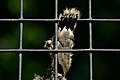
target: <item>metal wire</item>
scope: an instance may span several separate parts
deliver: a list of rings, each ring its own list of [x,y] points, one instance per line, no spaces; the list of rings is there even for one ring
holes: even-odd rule
[[[120,49],[79,49],[65,50],[59,50],[61,49],[57,50],[53,50],[41,49],[21,49],[23,50],[19,49],[0,49],[0,52],[115,52],[113,51],[118,52],[120,52]]]
[[[89,49],[92,50],[92,23],[93,22],[89,22]],[[92,53],[89,53],[90,61],[90,80],[93,80],[93,69],[92,64],[93,66],[92,61]],[[92,2],[93,1],[89,0],[89,20],[91,21],[92,19]]]
[[[89,33],[90,31],[89,36],[90,36],[89,43],[89,47],[90,45],[89,49],[92,50],[92,23],[90,21],[89,26]],[[90,80],[93,80],[93,73],[92,60],[92,53],[88,54],[90,55]]]
[[[19,0],[21,1],[21,7],[20,10],[21,8],[20,15],[20,19],[23,19],[23,0]]]
[[[58,74],[58,56],[59,55],[55,54],[55,80],[57,80]],[[57,42],[58,40],[57,31],[58,27],[57,29],[57,23],[55,23],[55,50],[59,50],[57,48],[58,44]],[[57,1],[58,0],[56,0],[56,1]]]
[[[23,79],[22,78],[22,53],[19,53],[19,80]]]
[[[89,49],[92,50],[92,23],[90,21],[89,26],[89,33],[90,31],[89,36],[90,36],[89,43],[90,43],[89,46],[90,46]],[[89,54],[90,58],[90,80],[93,80],[93,73],[92,60],[92,53]]]
[[[22,40],[23,34],[23,22],[36,21],[41,21],[45,22],[44,21],[53,22],[57,22],[61,21],[57,18],[58,14],[58,0],[55,0],[55,19],[24,19],[23,16],[23,0],[19,0],[21,1],[20,18],[21,19],[0,19],[0,21],[11,21],[9,22],[13,21],[20,22],[20,45],[19,49],[0,49],[0,52],[19,52],[19,80],[23,79],[22,78],[22,52],[44,52],[42,51],[47,52],[56,52],[54,53],[61,52],[80,52],[78,51],[91,52],[89,53],[90,59],[90,80],[93,80],[93,72],[92,57],[92,52],[98,51],[98,52],[102,51],[106,52],[104,51],[119,51],[120,53],[120,49],[93,49],[92,46],[92,22],[116,22],[120,21],[120,19],[92,19],[92,4],[91,0],[89,0],[89,18],[87,19],[80,19],[77,21],[89,21],[89,49],[80,49],[64,50],[58,50],[57,47],[57,23],[55,23],[55,48],[54,50],[38,49],[22,49],[22,45],[23,39]],[[57,80],[58,67],[57,54],[55,54],[55,80]]]
[[[23,38],[22,40],[23,34],[23,23],[20,23],[20,49],[22,49],[22,42]]]
[[[15,22],[13,21],[20,22],[24,22],[35,21],[39,21],[46,22],[44,21],[53,22],[59,22],[61,20],[57,19],[0,19],[0,21],[6,21],[4,22],[8,21],[13,22],[11,21]],[[120,19],[79,19],[76,21],[85,21],[96,22],[100,21],[98,22],[119,22],[120,20]]]
[[[93,68],[92,65],[93,67],[92,60],[93,62],[92,57],[92,53],[89,53],[90,61],[90,80],[93,80]],[[90,49],[91,51],[91,48]]]
[[[19,53],[19,80],[21,80],[22,76],[21,78],[22,74],[22,53]],[[23,23],[20,23],[20,48],[18,49],[22,50],[22,42],[23,30]]]
[[[59,55],[55,54],[55,80],[59,79],[58,78],[58,56]],[[55,25],[55,50],[59,50],[57,49],[58,45],[57,41],[58,43],[58,37],[57,32],[58,34],[57,30],[58,32],[58,26],[56,22]],[[55,19],[57,19],[58,11],[58,0],[55,0]]]
[[[22,80],[22,53],[20,51],[19,56],[19,80]],[[20,48],[18,49],[22,50],[22,46],[23,38],[23,23],[21,21],[20,26]],[[23,0],[20,0],[21,4],[20,16],[20,20],[24,19],[23,18]]]
[[[89,49],[92,50],[92,24],[93,23],[89,22]]]

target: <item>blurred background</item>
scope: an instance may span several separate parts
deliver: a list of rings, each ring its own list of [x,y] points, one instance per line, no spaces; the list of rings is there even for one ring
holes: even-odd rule
[[[93,55],[93,79],[96,80],[118,80],[120,79],[119,75],[120,69],[120,57],[120,52],[94,52]],[[120,22],[92,22],[93,44],[93,48],[98,49],[120,49],[120,35],[119,37],[120,31]],[[54,34],[54,22],[24,22],[23,35],[23,48],[28,49],[43,49],[44,44],[46,40],[50,39]],[[34,76],[34,74],[42,75],[46,74],[48,66],[49,68],[50,66],[50,57],[48,52],[25,52],[24,54],[23,52],[22,80],[32,80]],[[54,19],[55,17],[55,1],[53,0],[24,0],[24,18],[31,19],[39,18]],[[19,47],[19,42],[20,26],[19,22],[0,22],[0,49],[18,49]],[[0,52],[0,80],[18,80],[19,60],[19,58],[18,53],[4,52]],[[68,80],[89,80],[90,75],[89,68],[89,53],[87,52],[74,52],[72,67],[71,68],[67,75]],[[109,19],[112,18],[117,19],[115,18],[120,18],[120,11],[118,10],[120,6],[120,0],[92,0],[92,16],[94,19],[105,18]],[[1,0],[0,5],[0,19],[19,19],[20,17],[20,0]],[[79,21],[75,32],[75,44],[74,49],[88,49],[89,47],[89,22],[85,21],[81,21],[80,23]],[[86,20],[89,16],[89,7],[88,0],[58,0],[58,13],[61,13],[67,6],[68,8],[75,7],[81,11],[81,18]]]

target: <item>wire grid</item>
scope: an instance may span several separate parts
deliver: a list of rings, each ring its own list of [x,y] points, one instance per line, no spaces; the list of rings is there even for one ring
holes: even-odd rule
[[[0,19],[0,21],[15,21],[20,22],[20,41],[19,45],[20,43],[19,49],[0,49],[0,52],[19,52],[19,80],[22,80],[22,52],[27,52],[25,51],[29,52],[27,51],[32,52],[42,51],[51,52],[57,52],[55,53],[63,51],[61,52],[75,52],[82,51],[91,52],[89,53],[90,61],[90,80],[93,80],[93,72],[92,67],[93,69],[92,64],[92,52],[97,51],[120,51],[120,49],[93,49],[92,46],[92,22],[95,21],[106,21],[104,22],[109,21],[113,21],[117,22],[115,21],[120,21],[120,19],[92,19],[92,9],[91,11],[92,5],[91,0],[89,0],[89,18],[87,19],[80,19],[77,21],[89,21],[89,49],[80,49],[64,50],[58,50],[57,47],[57,23],[55,23],[55,34],[56,32],[55,37],[55,48],[54,50],[38,49],[23,49],[22,46],[23,38],[22,40],[23,36],[23,22],[26,21],[44,21],[57,22],[61,20],[57,19],[58,11],[58,0],[55,0],[55,19],[24,19],[23,16],[23,0],[19,0],[21,1],[21,8],[20,15],[20,19]],[[57,80],[57,71],[58,73],[57,64],[57,54],[55,54],[55,74],[56,72],[55,76],[55,80]]]

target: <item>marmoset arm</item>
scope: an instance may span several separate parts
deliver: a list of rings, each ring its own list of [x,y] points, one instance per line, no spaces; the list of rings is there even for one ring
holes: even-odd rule
[[[58,24],[58,34],[57,32],[58,38],[58,49],[63,49],[68,50],[73,48],[74,44],[74,31],[77,25],[77,21],[80,17],[80,11],[75,8],[69,8],[71,9],[66,8],[66,9],[62,11],[64,12],[59,15],[59,19],[61,20]],[[64,73],[58,73],[58,80],[67,80],[67,78],[65,78],[67,73],[69,70],[71,66],[72,60],[72,58],[71,58],[73,54],[70,52],[58,52],[58,62],[61,67],[62,67],[62,72]],[[51,59],[52,60],[51,65],[51,70],[52,68],[51,72],[52,71],[50,76],[47,78],[38,76],[41,78],[37,79],[33,79],[36,80],[54,80],[54,73],[55,75],[54,66],[55,68],[54,64],[55,66],[54,61],[55,61],[54,58],[54,53],[50,53]],[[54,49],[54,37],[50,38],[52,39],[46,41],[44,47],[45,47],[51,50]]]

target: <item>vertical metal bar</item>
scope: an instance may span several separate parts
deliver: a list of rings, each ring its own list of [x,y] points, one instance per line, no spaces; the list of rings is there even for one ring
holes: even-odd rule
[[[89,0],[89,19],[92,19],[92,2],[93,1]]]
[[[59,55],[55,54],[55,80],[57,80],[58,74],[58,56]]]
[[[22,53],[20,53],[19,56],[19,80],[23,79],[22,78]]]
[[[58,56],[59,55],[55,54],[55,80],[57,80],[58,72]],[[55,25],[55,50],[57,50],[58,42],[57,44],[58,38],[58,34],[57,36],[58,31],[57,33],[58,29],[58,26],[56,22]],[[55,0],[55,19],[57,19],[58,11],[58,0]]]
[[[92,71],[93,67],[92,63],[93,65],[92,60],[92,53],[90,53],[90,80],[93,80],[93,69]]]
[[[23,23],[20,23],[20,49],[22,49],[22,43],[23,31]]]
[[[92,49],[92,24],[93,23],[89,22],[89,37],[90,49]],[[92,19],[92,5],[91,0],[89,0],[89,19],[93,20]]]
[[[89,37],[90,35],[89,40],[90,41],[89,44],[90,48],[88,49],[92,50],[92,23],[90,21],[89,26]],[[88,54],[90,55],[90,80],[93,80],[93,73],[92,60],[92,53]]]
[[[56,26],[58,26],[56,22],[55,25],[55,48],[57,51],[58,42],[57,44],[58,38],[58,34],[57,36],[58,31],[58,27]]]
[[[57,75],[58,77],[57,73],[58,75],[58,54],[55,54],[55,80],[57,80]],[[57,23],[55,23],[55,50],[57,50],[58,43],[56,42],[58,41],[57,38],[58,38],[57,31],[58,27],[57,29]]]
[[[23,19],[23,0],[20,0],[21,4],[20,4],[21,6],[20,10],[21,8],[20,15],[20,19]]]
[[[90,55],[90,80],[93,80],[93,69],[92,64],[93,66],[92,61],[92,53],[88,54]],[[89,29],[90,33],[89,32],[90,36],[89,34],[90,38],[90,50],[92,50],[92,23],[90,21],[89,25]]]
[[[22,77],[22,53],[19,53],[19,80],[23,79],[22,78],[21,75]],[[23,30],[23,23],[20,23],[20,50],[22,50],[22,42]]]
[[[89,47],[91,51],[92,49],[92,24],[93,23],[89,22]],[[90,80],[93,80],[93,70],[92,57],[92,53],[89,54],[90,58]],[[93,1],[89,0],[89,19],[92,20],[92,2]]]
[[[90,50],[92,50],[92,23],[90,21],[89,26],[89,33],[90,31],[89,35],[90,37],[89,39],[90,43],[89,41],[90,46]],[[93,80],[93,75],[92,62],[92,53],[88,54],[90,55],[90,80]]]
[[[55,80],[57,80],[57,75],[58,77],[57,73],[58,75],[58,56],[59,55],[55,54]],[[57,23],[55,23],[55,50],[57,50],[57,44],[58,46],[57,40],[58,42],[57,37]]]
[[[22,78],[22,53],[19,53],[19,80],[23,79]],[[23,23],[20,23],[20,48],[18,49],[22,50],[22,43],[23,39],[22,41],[23,33]],[[19,4],[21,5],[20,8],[21,8],[20,13],[20,19],[23,19],[23,0],[20,0],[21,3]]]
[[[92,49],[92,24],[93,23],[89,22],[89,47],[91,51]]]

